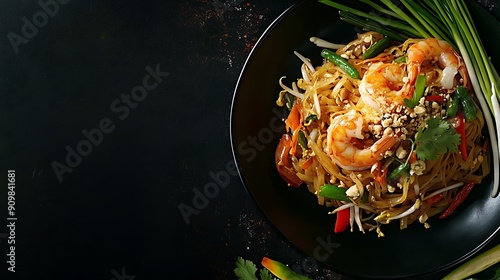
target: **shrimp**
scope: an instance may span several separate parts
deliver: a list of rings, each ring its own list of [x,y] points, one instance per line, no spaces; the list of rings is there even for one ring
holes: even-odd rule
[[[404,64],[399,64],[378,62],[371,65],[363,77],[359,87],[360,94],[365,104],[374,109],[378,110],[386,108],[389,104],[404,105],[404,98],[411,98],[411,94],[412,94],[408,88],[409,86],[406,68]]]
[[[362,140],[366,140],[363,134],[364,123],[361,113],[351,110],[345,114],[334,117],[327,131],[327,144],[326,151],[334,163],[347,170],[362,170],[370,168],[379,161],[383,159],[385,153],[396,144],[399,138],[394,135],[385,134],[378,140],[370,146],[366,148]]]
[[[440,82],[442,87],[449,90],[455,86],[455,77],[458,72],[462,77],[464,86],[468,87],[468,78],[465,66],[459,55],[452,46],[445,41],[434,38],[427,38],[429,39],[422,40],[410,46],[407,52],[407,60],[409,83],[414,86],[416,78],[420,73],[421,67],[425,62],[436,63],[437,61],[438,66],[444,71]]]
[[[458,72],[462,76],[464,86],[469,87],[468,83],[468,78],[464,63],[456,51],[447,42],[433,38],[429,38],[413,44],[408,48],[407,55],[407,63],[383,63],[381,62],[372,64],[364,75],[360,84],[359,89],[360,94],[365,104],[370,107],[376,110],[386,110],[390,104],[400,105],[404,105],[404,98],[411,99],[413,95],[415,82],[417,77],[421,71],[421,66],[427,63],[433,64],[436,63],[442,70],[442,76],[440,82],[441,86],[446,89],[452,89],[455,85],[455,78]]]

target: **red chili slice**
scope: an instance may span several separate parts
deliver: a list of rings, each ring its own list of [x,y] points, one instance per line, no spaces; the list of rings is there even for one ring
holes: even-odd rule
[[[439,217],[441,219],[445,218],[452,214],[460,204],[464,201],[471,191],[473,186],[474,186],[474,182],[469,182],[464,186],[454,198],[448,207]]]

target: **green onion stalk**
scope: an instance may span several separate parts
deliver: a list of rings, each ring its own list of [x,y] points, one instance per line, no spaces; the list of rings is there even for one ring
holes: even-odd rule
[[[446,41],[459,51],[465,63],[472,85],[484,114],[492,145],[494,179],[493,183],[492,198],[498,195],[500,179],[500,164],[499,153],[500,139],[495,132],[500,130],[500,107],[498,99],[500,98],[500,78],[486,52],[464,0],[424,0],[420,1],[410,0],[399,0],[399,6],[390,0],[380,0],[384,7],[369,0],[361,0],[379,14],[368,13],[328,0],[318,0],[322,3],[340,10],[341,20],[355,24],[364,29],[376,31],[397,40],[401,40],[412,37],[417,38],[427,38],[432,37]],[[392,20],[387,20],[387,16],[392,17]],[[373,30],[373,26],[377,26],[377,30]],[[487,114],[488,110],[493,114]]]

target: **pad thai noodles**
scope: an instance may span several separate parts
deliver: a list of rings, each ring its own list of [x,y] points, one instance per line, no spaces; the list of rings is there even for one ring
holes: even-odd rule
[[[475,98],[462,58],[447,42],[432,38],[424,39],[409,39],[404,42],[392,42],[377,32],[358,34],[357,39],[336,49],[323,49],[320,55],[324,58],[321,66],[313,66],[310,60],[296,52],[297,57],[302,60],[301,77],[287,86],[283,76],[278,83],[283,87],[276,102],[280,106],[287,106],[290,110],[285,122],[286,131],[276,149],[276,166],[281,176],[290,186],[297,187],[304,185],[316,196],[319,204],[329,207],[329,213],[336,215],[335,232],[358,229],[362,232],[375,230],[380,238],[384,235],[380,227],[394,220],[402,230],[416,221],[426,228],[430,227],[429,217],[447,218],[462,202],[475,184],[479,184],[490,171],[487,133],[483,129],[485,124],[482,112],[476,104]]]

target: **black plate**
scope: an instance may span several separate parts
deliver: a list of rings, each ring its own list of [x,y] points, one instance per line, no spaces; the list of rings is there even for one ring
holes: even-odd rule
[[[334,216],[326,213],[330,210],[317,204],[316,198],[303,187],[297,189],[287,186],[275,170],[274,153],[278,141],[284,130],[282,119],[286,112],[275,104],[280,88],[277,82],[281,76],[288,76],[284,83],[289,84],[299,77],[301,61],[293,55],[294,49],[311,59],[314,65],[321,64],[320,49],[308,41],[312,35],[332,41],[345,43],[353,39],[360,30],[339,20],[335,10],[314,0],[300,2],[285,12],[268,28],[251,53],[242,72],[236,88],[232,107],[231,126],[232,146],[242,181],[260,208],[270,221],[285,238],[298,249],[336,272],[358,278],[376,278],[381,279],[419,277],[428,276],[463,261],[479,250],[496,235],[500,227],[500,198],[490,198],[492,176],[488,176],[481,185],[475,187],[466,202],[451,216],[444,220],[430,218],[431,229],[425,229],[419,222],[404,230],[399,230],[397,222],[382,228],[386,237],[378,238],[376,232],[347,232],[340,234],[333,234]],[[498,30],[498,21],[486,11],[476,7],[472,12],[484,14],[477,23],[480,30]],[[499,57],[493,47],[493,36],[488,36],[484,42],[494,61]],[[354,1],[349,1],[349,5],[359,5]]]

